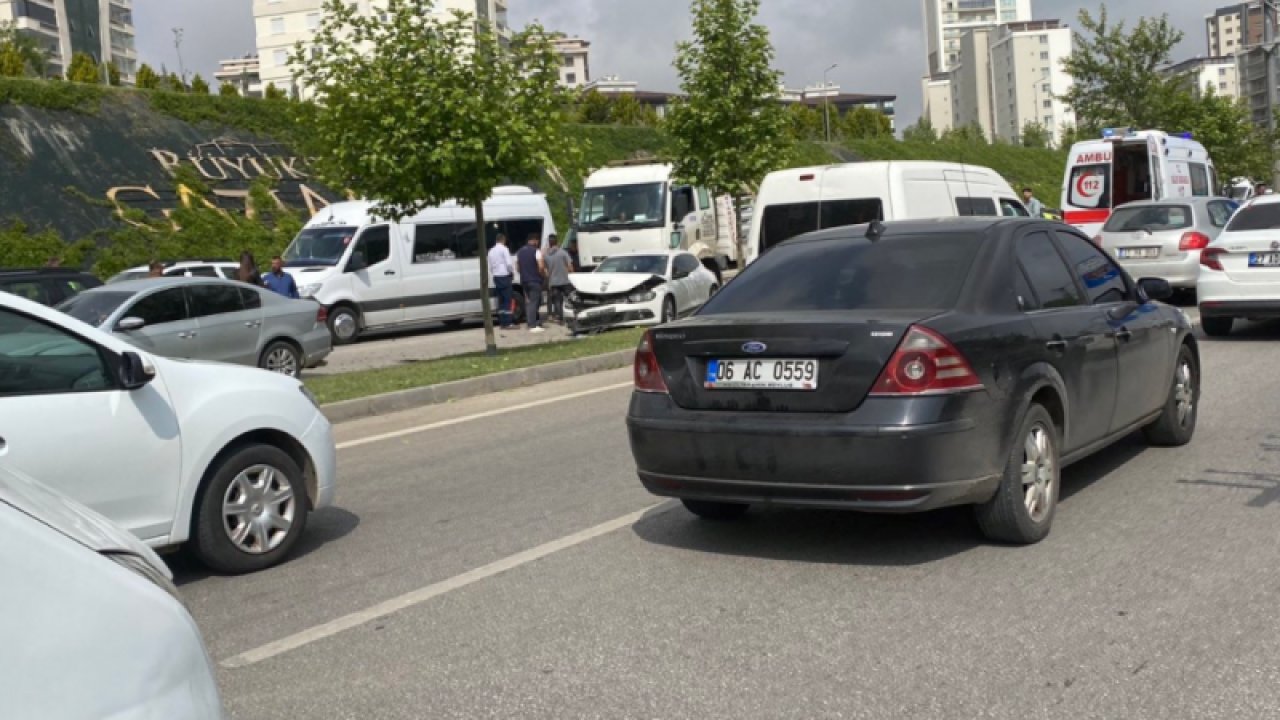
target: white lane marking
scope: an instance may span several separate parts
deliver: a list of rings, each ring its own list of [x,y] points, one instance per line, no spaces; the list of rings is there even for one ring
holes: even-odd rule
[[[561,402],[577,399],[633,386],[633,382],[621,383],[551,398],[501,408],[471,415],[408,428],[340,443],[335,446],[339,450],[349,449],[375,443],[484,419]]]
[[[417,605],[446,594],[635,524],[650,512],[665,506],[674,507],[674,503],[666,501],[513,555],[442,581],[435,583],[356,612],[343,616],[221,661],[222,667],[231,669],[247,667]]]

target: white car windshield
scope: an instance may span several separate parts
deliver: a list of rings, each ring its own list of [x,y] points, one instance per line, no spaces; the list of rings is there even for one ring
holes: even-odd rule
[[[639,273],[665,276],[667,272],[667,265],[669,260],[668,256],[645,256],[621,256],[608,259],[599,265],[594,272],[601,273]]]

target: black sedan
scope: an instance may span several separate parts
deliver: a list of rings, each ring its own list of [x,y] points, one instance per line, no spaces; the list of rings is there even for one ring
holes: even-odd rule
[[[729,283],[692,318],[651,330],[638,348],[627,427],[640,478],[650,493],[679,498],[692,513],[710,519],[734,519],[756,504],[906,513],[970,503],[987,538],[1029,544],[1047,536],[1056,510],[1062,468],[1140,429],[1154,445],[1177,446],[1190,442],[1195,429],[1200,388],[1199,350],[1186,315],[1162,303],[1173,292],[1165,280],[1134,280],[1084,236],[1066,225],[1030,219],[950,219],[846,227],[812,234],[779,245]]]

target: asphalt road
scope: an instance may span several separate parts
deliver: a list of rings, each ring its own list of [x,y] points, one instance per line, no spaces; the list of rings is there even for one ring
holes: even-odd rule
[[[709,525],[643,492],[635,479],[622,422],[629,372],[610,373],[340,426],[340,507],[315,514],[298,557],[275,570],[240,578],[207,577],[176,560],[181,587],[219,666],[225,702],[236,720],[300,718],[1272,718],[1280,716],[1280,545],[1280,374],[1273,371],[1280,326],[1268,324],[1226,341],[1204,341],[1204,392],[1197,440],[1186,449],[1148,449],[1135,437],[1068,471],[1053,534],[1037,547],[1017,548],[984,544],[964,509],[902,518],[791,510],[755,511],[741,524]]]

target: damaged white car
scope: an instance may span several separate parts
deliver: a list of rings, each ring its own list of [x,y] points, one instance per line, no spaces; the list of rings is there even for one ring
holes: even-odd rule
[[[691,314],[703,305],[718,289],[717,277],[689,252],[677,251],[665,253],[641,253],[617,256],[605,260],[590,273],[572,273],[569,278],[574,290],[568,298],[568,309],[571,313],[571,328],[577,333],[616,327],[632,327],[665,323]]]

